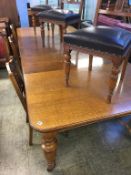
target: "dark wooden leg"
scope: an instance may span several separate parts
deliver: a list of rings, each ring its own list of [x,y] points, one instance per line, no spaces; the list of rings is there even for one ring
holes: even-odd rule
[[[119,66],[117,65],[113,65],[113,66],[110,78],[109,85],[109,93],[107,99],[107,103],[111,103],[112,96],[117,82],[119,70]]]
[[[92,65],[93,59],[93,55],[89,55],[89,71],[92,71]]]
[[[48,32],[50,29],[49,22],[48,24],[47,22],[47,26]]]
[[[52,37],[54,37],[54,24],[52,22],[51,26],[52,32]]]
[[[45,34],[44,22],[43,21],[40,25],[41,30],[41,34],[42,40],[44,38]]]
[[[56,133],[54,132],[55,133],[51,132],[53,133],[44,133],[43,135],[42,144],[42,148],[44,151],[44,152],[47,162],[48,165],[47,168],[48,171],[52,171],[55,167],[56,152],[57,148],[57,144]]]
[[[128,58],[126,58],[123,63],[122,71],[120,79],[120,81],[123,81],[125,74],[126,69],[128,62]]]
[[[6,50],[6,54],[5,57],[6,55],[6,60],[9,61],[10,59],[10,51],[8,41],[7,36],[3,31],[3,37]]]
[[[80,29],[81,23],[82,22],[78,22],[77,27],[77,29]]]
[[[60,42],[62,42],[63,32],[63,27],[61,26],[59,26],[60,34]]]
[[[41,22],[40,26],[41,30],[41,34],[43,45],[44,47],[45,34],[44,22]]]
[[[70,67],[71,63],[71,59],[70,50],[69,52],[65,52],[64,55],[65,71],[66,87],[67,86],[69,85],[68,81],[69,81]]]
[[[33,144],[33,130],[29,125],[29,145],[32,146]]]
[[[29,117],[27,112],[26,115],[26,123],[29,123]]]

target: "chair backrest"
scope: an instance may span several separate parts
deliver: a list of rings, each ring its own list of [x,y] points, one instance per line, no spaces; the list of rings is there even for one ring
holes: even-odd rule
[[[77,14],[78,12],[81,16],[83,8],[83,4],[84,0],[61,0],[61,9],[64,9],[66,3],[66,5],[70,4],[68,5],[74,5],[78,6],[78,10]]]
[[[6,18],[0,18],[0,35],[2,40],[3,38],[4,51],[4,53],[5,51],[4,56],[6,59],[8,61],[10,57],[9,58],[10,54],[10,50],[8,40],[7,27],[8,29],[8,21],[7,23]]]
[[[9,18],[0,18],[0,35],[3,39],[5,47],[6,53],[6,57],[7,61],[9,61],[10,55],[14,54],[12,55],[17,59],[19,54],[19,50],[18,45],[17,35],[15,30],[13,24],[11,24],[9,20],[7,19]]]
[[[20,55],[19,51],[18,42],[17,35],[13,25],[11,23],[10,25],[10,35],[8,36],[8,40],[10,48],[11,48],[11,52],[10,54],[18,63],[18,65],[20,68],[22,72],[22,68]]]
[[[19,98],[25,110],[26,111],[27,111],[26,102],[25,93],[25,89],[23,77],[21,70],[20,70],[18,65],[17,64],[16,60],[14,59],[10,59],[10,61],[6,63],[6,66],[9,77],[12,83]]]
[[[125,18],[129,17],[129,18],[131,17],[131,13],[129,3],[128,5],[128,0],[114,0],[112,4],[111,2],[113,1],[107,0],[106,3],[105,2],[103,6],[103,0],[97,0],[96,12],[94,20],[94,25],[97,25],[99,14],[105,15],[109,15],[110,17],[114,16],[115,17],[120,17]]]

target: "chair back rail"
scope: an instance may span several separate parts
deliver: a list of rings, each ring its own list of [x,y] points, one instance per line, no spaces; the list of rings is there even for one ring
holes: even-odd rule
[[[79,14],[83,13],[82,12],[83,4],[83,0],[61,0],[61,9],[64,9],[64,4],[72,4],[76,5],[74,4],[79,5]]]
[[[8,37],[8,40],[12,51],[12,55],[14,59],[16,59],[18,63],[21,70],[22,71],[21,59],[20,58],[19,50],[15,43],[16,43],[14,40],[13,36],[12,35]]]
[[[94,25],[97,25],[98,19],[99,14],[108,15],[112,17],[112,16],[119,17],[131,17],[131,12],[128,10],[130,7],[125,10],[124,5],[127,4],[127,0],[116,0],[115,5],[114,3],[114,8],[110,9],[110,5],[108,8],[103,9],[101,8],[102,4],[102,0],[97,0],[96,11],[94,19]]]
[[[17,64],[14,59],[11,59],[10,61],[6,63],[6,68],[10,79],[12,83],[19,98],[25,110],[26,112],[27,110],[26,103],[25,94],[25,90],[23,78],[21,73],[18,67],[17,68]]]

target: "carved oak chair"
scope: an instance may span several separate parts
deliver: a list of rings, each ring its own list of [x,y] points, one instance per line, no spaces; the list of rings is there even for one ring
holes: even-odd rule
[[[83,0],[61,0],[61,9],[54,9],[47,11],[39,13],[38,15],[40,23],[41,31],[42,38],[44,38],[44,24],[45,22],[53,24],[52,25],[52,34],[54,37],[54,26],[55,24],[59,26],[60,30],[60,39],[62,42],[63,38],[63,35],[66,31],[67,26],[70,25],[74,24],[78,24],[78,28],[80,27],[81,15],[82,14]],[[69,4],[70,6],[70,4],[73,5],[78,6],[78,10],[76,12],[71,10],[65,10],[65,6]]]
[[[64,37],[64,53],[65,67],[66,85],[68,86],[69,81],[69,77],[71,60],[71,56],[70,54],[72,50],[76,50],[84,53],[88,53],[89,55],[89,71],[93,70],[92,69],[92,66],[93,56],[100,56],[104,58],[106,58],[112,61],[113,65],[110,78],[109,85],[109,90],[107,98],[107,103],[111,103],[111,99],[113,94],[114,89],[116,85],[117,80],[120,66],[121,66],[123,62],[123,67],[121,75],[121,80],[123,80],[128,60],[131,55],[131,33],[126,30],[117,27],[107,26],[96,26],[99,13],[118,16],[131,16],[131,13],[126,12],[122,12],[122,10],[117,8],[113,10],[107,9],[104,10],[100,9],[102,0],[97,0],[97,5],[95,18],[94,22],[94,26],[78,30],[78,31],[68,34],[67,33]]]
[[[16,31],[13,24],[12,24],[8,18],[3,18],[3,21],[1,18],[0,23],[0,36],[2,37],[3,41],[4,49],[5,53],[6,61],[9,61],[11,55],[12,55],[16,58],[18,58],[19,52],[18,43]],[[11,38],[12,42],[14,43],[13,45],[8,41],[11,41],[7,39]]]
[[[37,19],[37,15],[39,12],[48,11],[46,10],[51,10],[52,8],[49,4],[48,6],[48,2],[47,0],[45,5],[36,5],[32,7],[28,8],[28,16],[31,17],[32,24],[34,28],[35,31],[36,29]],[[49,31],[49,24],[47,24],[48,29]]]
[[[29,121],[28,117],[28,113],[26,101],[26,96],[24,83],[23,76],[22,74],[19,66],[15,59],[10,59],[10,61],[6,63],[6,66],[9,77],[12,83],[19,98],[21,102],[26,113],[26,119],[27,123]],[[33,145],[32,144],[33,131],[31,127],[29,125],[29,145]]]
[[[5,62],[9,60],[9,51],[7,39],[7,31],[9,24],[9,19],[5,17],[4,18],[0,18],[0,67],[5,67]]]

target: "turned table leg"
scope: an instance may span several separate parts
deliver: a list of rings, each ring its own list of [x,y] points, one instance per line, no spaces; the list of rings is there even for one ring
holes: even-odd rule
[[[48,164],[47,169],[48,171],[52,171],[53,170],[55,166],[56,152],[57,148],[57,144],[56,133],[44,133],[43,135],[42,144],[42,148],[44,151],[45,156],[47,161],[47,166]]]
[[[70,51],[67,52],[65,52],[64,55],[64,61],[65,65],[64,63],[65,67],[64,65],[65,69],[65,74],[66,86],[70,85],[68,84],[70,71],[71,59]]]
[[[117,82],[119,70],[119,66],[117,65],[113,65],[111,74],[109,84],[109,93],[107,99],[107,103],[111,103],[112,96]]]

